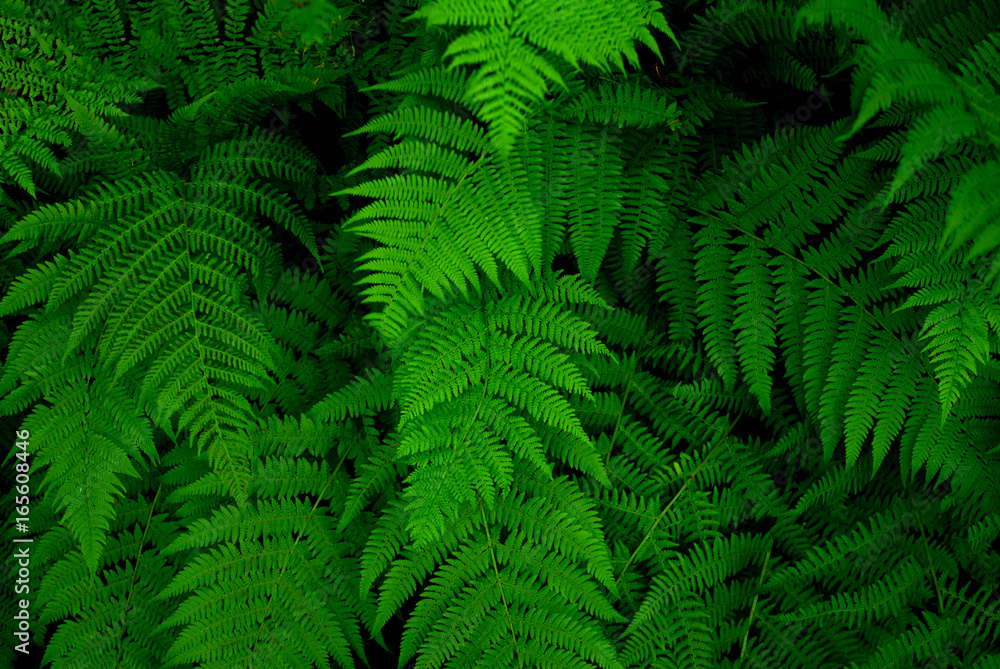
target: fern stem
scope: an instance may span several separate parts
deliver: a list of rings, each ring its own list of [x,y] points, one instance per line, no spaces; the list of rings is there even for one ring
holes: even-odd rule
[[[728,442],[729,435],[732,425],[730,427],[695,470],[687,477],[684,484],[671,500],[654,522],[638,546],[632,553],[618,576],[615,580],[616,584],[620,582],[625,572],[645,544],[650,538],[657,526],[682,493],[686,490],[691,481],[695,476],[707,463],[716,450],[723,444]]]
[[[765,240],[754,233],[746,231],[736,223],[730,222],[731,226],[744,235],[765,244],[769,248],[798,263],[809,271],[815,274],[842,293],[846,297],[852,301],[866,316],[870,318],[899,343],[903,350],[909,350],[904,340],[890,328],[869,308],[857,300],[851,292],[846,290],[819,270],[811,266],[801,259],[781,249],[769,244]],[[719,220],[722,220],[714,214],[693,206],[690,208],[703,215]],[[919,358],[926,365],[926,358]],[[934,370],[929,370],[932,375]]]
[[[345,453],[342,456],[337,466],[327,479],[323,487],[317,495],[313,506],[310,512],[314,513],[319,503],[323,498],[323,494],[329,486],[330,482],[342,465],[351,449],[345,449]],[[275,589],[281,583],[284,574],[291,561],[291,556],[294,552],[296,546],[304,532],[299,531],[291,548],[288,553],[288,556],[275,583]],[[266,620],[268,612],[276,597],[272,597],[268,599],[268,604],[263,613],[262,620]],[[261,633],[265,626],[262,624],[258,629],[252,648],[257,648]]]
[[[928,543],[923,524],[920,518],[919,512],[916,512],[916,516],[920,529],[929,563],[929,567],[934,584],[940,614],[944,616],[945,610],[943,601],[941,594],[940,589]]]
[[[611,454],[613,450],[614,443],[618,432],[619,432],[622,416],[627,405],[627,401],[633,380],[634,372],[629,374],[628,382],[620,411],[618,413],[615,429],[611,438],[609,448],[606,454],[605,463],[605,469],[608,469]]]
[[[517,651],[517,637],[509,613],[509,608],[501,581],[498,567],[489,530],[489,524],[485,514],[481,498],[478,502],[487,536],[487,544],[490,551],[495,573],[497,577],[497,583],[499,587],[502,601],[507,618],[509,627],[511,631],[515,654],[518,658],[519,667],[523,668],[523,657]]]
[[[145,544],[148,531],[152,522],[154,508],[163,486],[161,482],[150,505],[149,512],[143,531],[142,539],[139,545],[139,550],[131,577],[126,600],[122,613],[123,620],[129,607],[129,603],[134,592],[135,578],[138,573],[142,555]],[[125,625],[120,625],[119,643],[125,632]],[[124,644],[122,644],[121,654],[125,652]],[[122,658],[120,654],[117,662],[121,662]]]
[[[746,631],[745,631],[741,647],[740,658],[745,657],[745,651],[749,633],[755,613],[756,606],[759,596],[759,591],[755,596],[752,603],[751,609]],[[771,553],[771,549],[768,549],[765,559],[760,578],[760,584],[762,585]]]

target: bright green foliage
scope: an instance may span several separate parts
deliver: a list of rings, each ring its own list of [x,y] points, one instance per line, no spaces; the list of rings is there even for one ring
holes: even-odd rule
[[[8,544],[30,549],[30,633],[49,667],[379,667],[373,643],[396,654],[399,668],[1000,667],[1000,393],[1000,5],[990,0],[927,0],[893,8],[878,0],[714,0],[707,3],[571,0],[361,2],[356,7],[323,0],[70,0],[45,4],[0,0],[0,349],[0,422],[9,441]],[[317,109],[340,117],[337,156],[294,120]],[[402,616],[402,638],[382,638],[392,618]],[[18,600],[6,597],[0,615],[12,621]]]
[[[545,96],[551,81],[566,90],[568,85],[550,60],[558,57],[578,69],[581,62],[609,71],[612,62],[622,70],[622,53],[635,66],[638,60],[632,41],[638,39],[658,52],[658,47],[645,26],[649,25],[665,32],[680,46],[652,0],[627,0],[614,4],[589,2],[585,0],[557,3],[546,0],[490,0],[466,4],[453,0],[437,0],[425,4],[407,19],[424,20],[428,27],[444,26],[475,27],[450,42],[444,53],[450,71],[467,64],[474,73],[464,84],[461,102],[479,111],[480,118],[490,125],[490,143],[502,156],[508,156],[522,130],[528,110]]]

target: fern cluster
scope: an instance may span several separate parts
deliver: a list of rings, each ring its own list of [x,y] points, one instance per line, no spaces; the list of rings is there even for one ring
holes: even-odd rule
[[[31,435],[2,465],[31,479],[4,499],[30,521],[5,532],[30,547],[30,593],[3,598],[5,620],[27,599],[30,635],[49,667],[371,667],[372,640],[411,667],[1000,667],[1000,31],[1000,8],[990,0],[926,0],[900,8],[871,0],[745,0],[669,1],[433,0],[337,7],[327,0],[77,0],[41,5],[0,0],[0,243],[1,333],[0,413],[5,427]],[[285,122],[289,108],[338,116],[347,132],[322,145]],[[332,174],[322,164],[334,141],[345,158]],[[401,639],[382,636],[391,619],[403,620]],[[24,566],[8,555],[8,584]]]

